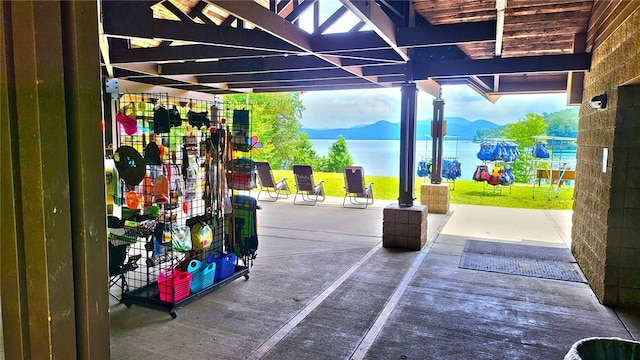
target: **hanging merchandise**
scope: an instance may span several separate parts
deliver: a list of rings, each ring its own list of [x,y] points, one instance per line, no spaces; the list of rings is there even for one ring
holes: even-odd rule
[[[169,203],[169,181],[165,175],[160,174],[156,177],[153,188],[153,192],[154,202],[157,204],[165,204]]]
[[[194,249],[200,250],[207,249],[211,245],[213,238],[213,234],[211,228],[205,223],[200,221],[191,227],[191,238]]]
[[[168,204],[164,204],[166,209],[174,209],[178,207],[182,196],[182,185],[180,173],[178,166],[172,163],[166,163],[163,170],[168,181],[169,185],[169,199]]]
[[[494,185],[499,185],[504,184],[504,178],[503,180],[504,174],[504,167],[499,165],[497,165],[493,167],[490,177],[489,182],[489,184]]]
[[[504,170],[505,181],[504,185],[512,185],[515,181],[515,177],[512,171],[512,167],[507,165],[505,165]]]
[[[125,145],[119,147],[114,154],[115,165],[121,177],[127,185],[138,185],[144,178],[146,171],[145,166],[146,164],[143,158],[137,150],[130,146]]]
[[[477,154],[477,158],[480,160],[485,161],[489,161],[493,160],[495,146],[491,143],[487,142],[482,142],[480,145],[480,149],[478,153]]]
[[[489,181],[490,179],[490,174],[487,165],[478,165],[475,172],[474,171],[473,180],[476,181]]]
[[[125,202],[128,208],[132,210],[138,209],[139,207],[139,198],[138,194],[134,191],[130,191],[126,194],[125,198]]]
[[[105,159],[105,173],[106,195],[106,204],[110,206],[114,205],[119,206],[121,205],[120,190],[120,181],[119,174],[114,163],[113,159]]]
[[[420,177],[426,177],[430,175],[431,173],[430,169],[431,167],[431,162],[427,163],[425,160],[421,160],[418,164],[417,176]]]
[[[442,177],[449,180],[454,180],[461,177],[461,163],[456,160],[451,160],[445,159],[444,161],[443,159]]]
[[[256,188],[256,166],[254,161],[248,158],[241,158],[232,160],[232,164],[233,172],[230,174],[232,179],[227,179],[233,189],[240,190],[250,190]]]
[[[132,135],[136,134],[137,130],[137,121],[134,116],[133,118],[124,114],[122,111],[118,111],[116,118],[117,122],[122,126],[124,130],[127,135]]]
[[[190,229],[188,226],[180,225],[173,225],[171,229],[171,245],[173,250],[180,251],[188,251],[192,249],[192,243]]]
[[[203,126],[209,127],[210,125],[210,120],[209,120],[207,111],[201,112],[196,112],[189,110],[188,115],[188,123],[194,127],[199,128]]]
[[[154,133],[158,134],[165,133],[170,133],[170,118],[169,111],[165,107],[161,106],[154,111],[153,124],[154,129]]]
[[[255,259],[258,246],[257,227],[256,220],[257,200],[251,196],[243,195],[235,195],[233,198],[234,207],[233,214],[235,225],[235,234],[236,242],[235,255],[245,258],[245,262]]]
[[[160,150],[158,146],[155,142],[151,142],[145,147],[144,152],[144,159],[146,164],[149,165],[162,165],[162,160],[160,154]]]
[[[232,137],[234,150],[246,152],[250,150],[251,146],[249,138],[249,114],[248,110],[233,110],[233,132]]]
[[[485,139],[480,146],[480,150],[476,156],[483,161],[483,165],[478,166],[473,176],[473,180],[484,182],[483,193],[484,194],[489,184],[494,192],[498,190],[502,192],[502,186],[508,186],[511,194],[511,186],[515,180],[510,164],[519,159],[520,154],[513,140],[505,139]],[[493,165],[490,171],[488,165]]]
[[[173,105],[171,109],[168,110],[169,118],[169,123],[170,127],[178,127],[182,125],[182,119],[178,109],[177,109],[176,105]]]
[[[545,159],[549,159],[550,155],[547,149],[546,143],[541,141],[537,141],[534,145],[532,152],[532,155],[536,158]]]
[[[234,192],[241,191],[227,185],[227,176],[243,189],[255,188],[255,171],[250,152],[240,155],[231,148],[231,128],[223,128],[225,122],[218,118],[222,113],[220,105],[214,102],[170,97],[166,94],[122,94],[129,102],[114,119],[119,123],[112,142],[118,146],[110,162],[105,162],[105,180],[107,187],[107,202],[115,213],[128,220],[109,237],[109,241],[127,246],[127,251],[146,265],[133,267],[121,276],[128,285],[122,289],[121,301],[128,306],[134,304],[167,310],[175,318],[177,308],[240,277],[248,278],[249,268],[245,265],[255,257],[257,246],[257,232],[255,216],[251,218],[244,207],[234,211]],[[248,111],[245,124],[241,125],[249,137]],[[122,207],[118,203],[118,192],[125,194]],[[181,114],[185,116],[186,106],[189,110],[184,126]],[[219,266],[224,276],[214,277]],[[212,109],[211,120],[207,111],[201,109]],[[235,257],[236,251],[248,254]],[[240,258],[245,264],[238,264]]]

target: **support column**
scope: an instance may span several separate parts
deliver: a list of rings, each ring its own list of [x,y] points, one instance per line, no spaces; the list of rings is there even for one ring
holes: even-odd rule
[[[1,290],[5,353],[7,359],[89,359],[109,357],[109,316],[105,196],[100,91],[100,63],[97,30],[97,3],[89,1],[23,1],[0,2],[0,55],[0,90],[2,181]]]
[[[444,127],[443,113],[444,109],[444,100],[439,97],[433,100],[434,111],[431,130],[431,134],[433,139],[432,144],[432,165],[431,184],[440,184],[442,180],[442,157],[443,149]]]
[[[390,205],[385,208],[383,214],[383,248],[399,248],[419,251],[425,245],[427,238],[427,219],[428,207],[423,205],[414,205],[414,178],[416,146],[417,87],[415,83],[409,82],[402,85],[400,143],[400,190],[399,203]]]
[[[401,88],[400,149],[400,179],[399,207],[409,207],[413,206],[414,196],[414,178],[416,145],[416,127],[417,99],[417,88],[414,82],[409,83],[404,83]]]

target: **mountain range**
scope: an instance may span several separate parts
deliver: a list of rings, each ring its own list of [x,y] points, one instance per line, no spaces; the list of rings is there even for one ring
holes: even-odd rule
[[[349,128],[318,129],[302,128],[299,132],[304,132],[308,134],[308,139],[337,139],[340,134],[347,140],[400,140],[400,123],[393,123],[383,120],[371,124],[365,125],[361,125]],[[473,140],[477,130],[481,129],[484,130],[498,127],[500,126],[487,120],[482,120],[470,121],[466,119],[458,117],[450,117],[445,119],[447,123],[446,136],[458,136],[460,140]],[[430,136],[431,129],[431,120],[417,120],[416,139],[423,139],[427,136]]]

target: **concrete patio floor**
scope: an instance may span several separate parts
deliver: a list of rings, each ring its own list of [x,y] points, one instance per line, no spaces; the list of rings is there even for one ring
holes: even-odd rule
[[[406,251],[381,248],[383,208],[392,202],[378,201],[367,209],[343,209],[341,198],[331,198],[315,206],[294,205],[291,197],[270,203],[262,201],[258,216],[259,250],[248,280],[241,278],[179,309],[177,318],[172,320],[168,313],[133,305],[130,309],[118,303],[111,307],[111,354],[113,359],[488,359],[562,359],[573,343],[582,338],[597,336],[636,339],[640,334],[640,318],[634,314],[600,306],[588,284],[464,269],[457,267],[466,239],[514,242],[524,244],[563,247],[570,245],[571,211],[548,211],[453,205],[448,215],[428,214],[428,244],[420,251]]]

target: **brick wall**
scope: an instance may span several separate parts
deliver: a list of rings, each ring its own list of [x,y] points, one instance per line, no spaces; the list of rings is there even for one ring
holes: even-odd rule
[[[579,127],[576,179],[572,237],[572,251],[600,302],[608,306],[640,308],[640,239],[640,180],[640,85],[620,86],[640,76],[640,9],[636,9],[615,32],[593,51],[591,70],[585,77]],[[608,104],[605,110],[593,110],[587,105],[588,99],[603,93],[608,94]],[[603,173],[603,149],[607,149],[606,171]]]

